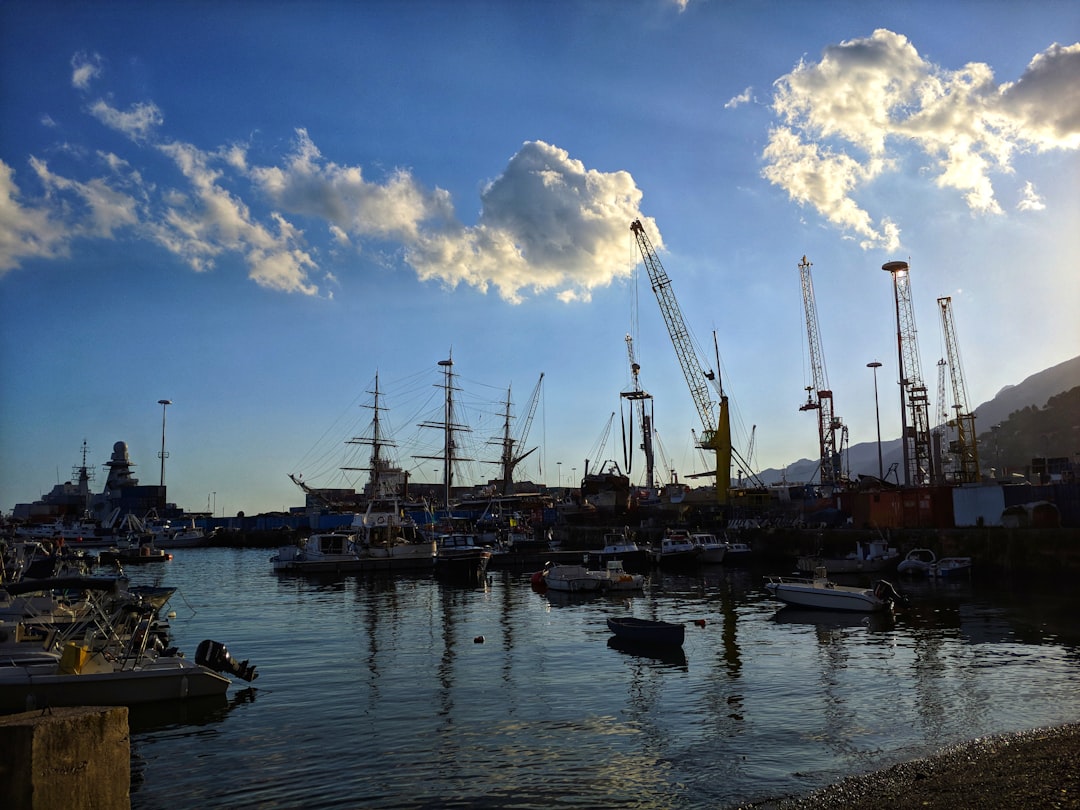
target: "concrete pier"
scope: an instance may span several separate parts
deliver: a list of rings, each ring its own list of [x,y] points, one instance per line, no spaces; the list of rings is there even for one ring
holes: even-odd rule
[[[89,808],[130,808],[130,744],[127,707],[92,707],[58,708],[0,716],[0,807],[24,810],[43,810]]]

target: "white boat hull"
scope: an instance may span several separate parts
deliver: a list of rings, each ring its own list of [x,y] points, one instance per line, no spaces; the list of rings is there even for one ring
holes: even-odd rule
[[[770,579],[765,586],[766,591],[775,599],[789,605],[800,607],[827,610],[866,612],[875,612],[885,610],[891,606],[889,602],[876,596],[873,589],[837,585],[826,579],[801,579],[780,577]]]

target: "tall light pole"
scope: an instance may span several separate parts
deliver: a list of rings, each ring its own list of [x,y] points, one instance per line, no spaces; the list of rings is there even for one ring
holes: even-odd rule
[[[165,449],[166,407],[172,404],[171,400],[162,399],[157,402],[162,405],[163,410],[162,429],[162,447],[158,457],[161,459],[160,486],[164,488],[164,481],[165,459],[169,456]]]
[[[883,465],[881,443],[880,420],[878,396],[877,375],[877,369],[881,367],[881,363],[875,360],[866,365],[873,370],[875,402],[875,409],[877,432],[877,448],[879,467],[879,480],[883,479]]]
[[[561,461],[557,461],[558,477],[558,485],[561,490]]]

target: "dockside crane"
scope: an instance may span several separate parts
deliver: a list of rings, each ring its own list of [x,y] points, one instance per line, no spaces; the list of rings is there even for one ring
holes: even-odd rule
[[[959,461],[956,477],[958,483],[975,483],[979,481],[980,475],[975,426],[975,414],[969,411],[966,391],[954,321],[952,314],[951,297],[942,297],[937,300],[940,309],[953,395],[952,407],[955,412],[954,420],[950,420],[949,427],[955,426],[957,438],[949,443],[949,450]]]
[[[632,377],[632,386],[630,390],[621,392],[619,396],[631,403],[631,413],[636,405],[642,439],[641,448],[644,454],[646,466],[645,477],[645,487],[653,491],[656,487],[653,435],[653,397],[641,388],[639,377],[640,367],[635,358],[632,335],[627,334],[625,338]],[[631,469],[632,454],[624,452],[624,465],[629,477]],[[631,434],[634,429],[631,424]]]
[[[630,225],[649,275],[652,289],[657,298],[661,311],[703,429],[700,444],[702,448],[714,450],[715,456],[716,495],[719,505],[727,505],[730,487],[732,449],[727,396],[723,392],[722,386],[718,386],[719,398],[719,414],[714,417],[712,401],[709,394],[708,382],[717,382],[716,373],[701,363],[697,355],[667,274],[651,245],[640,220],[636,220]]]
[[[905,471],[905,484],[909,486],[922,486],[930,484],[934,479],[934,471],[929,423],[929,397],[922,374],[911,294],[909,264],[904,261],[893,261],[883,264],[882,269],[891,274],[893,280],[897,330],[899,381],[900,385],[902,428],[902,446]]]
[[[833,392],[829,386],[822,345],[812,279],[810,269],[812,265],[804,254],[799,267],[808,341],[812,384],[806,389],[808,393],[807,401],[800,407],[800,411],[817,410],[820,468],[820,483],[823,488],[831,489],[841,485],[846,478],[843,468],[843,441],[846,434],[842,421],[834,412]]]

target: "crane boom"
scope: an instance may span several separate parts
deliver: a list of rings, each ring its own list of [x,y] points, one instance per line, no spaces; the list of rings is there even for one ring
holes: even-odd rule
[[[967,397],[951,305],[951,297],[938,298],[941,315],[953,394],[957,439],[950,443],[950,451],[958,457],[960,465],[958,476],[960,483],[975,483],[979,481],[980,473],[974,421],[976,415],[968,410]]]
[[[807,332],[812,379],[812,385],[808,390],[808,399],[799,410],[816,410],[818,415],[819,452],[820,464],[820,482],[823,487],[835,487],[843,480],[842,461],[842,443],[837,441],[837,435],[842,432],[842,420],[834,415],[833,393],[828,383],[810,268],[811,264],[804,255],[799,266]]]
[[[714,450],[716,454],[716,493],[719,504],[726,504],[730,487],[731,444],[727,397],[720,391],[719,416],[715,418],[707,382],[716,380],[716,374],[699,361],[668,276],[651,244],[639,219],[630,224],[634,234],[678,359],[703,428],[701,443],[703,447]]]
[[[902,423],[903,454],[905,469],[905,484],[909,486],[926,486],[934,480],[934,475],[929,428],[929,399],[926,385],[922,378],[910,284],[909,264],[903,260],[884,263],[882,269],[891,274],[893,279],[896,313]]]

